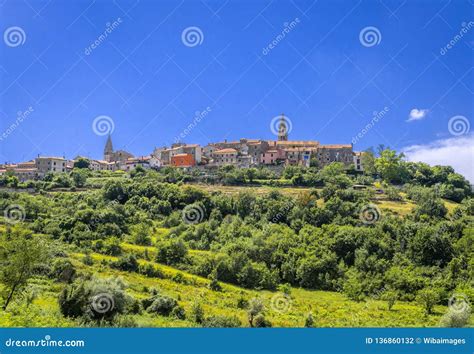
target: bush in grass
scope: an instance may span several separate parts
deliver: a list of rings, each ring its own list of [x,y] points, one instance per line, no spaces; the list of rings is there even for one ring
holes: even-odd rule
[[[172,309],[170,316],[174,317],[177,319],[183,320],[186,318],[186,314],[184,308],[178,305]]]
[[[426,288],[419,291],[416,297],[417,302],[424,308],[426,314],[431,314],[434,306],[439,302],[439,293],[437,290],[430,288]]]
[[[214,328],[233,328],[240,327],[242,324],[240,320],[235,316],[226,316],[220,315],[218,316],[211,316],[205,319],[206,320],[202,323],[203,327]]]
[[[305,320],[305,327],[310,328],[314,327],[314,319],[312,313],[309,313]]]
[[[456,310],[450,309],[441,319],[440,323],[442,327],[459,328],[465,327],[468,325],[471,313],[471,310],[469,306],[464,306],[463,308]]]
[[[134,328],[139,327],[136,321],[132,316],[128,315],[118,315],[115,319],[113,325],[114,327],[119,328]]]
[[[264,305],[262,300],[258,298],[254,298],[250,300],[248,310],[248,320],[251,327],[255,327],[255,318],[264,311]]]
[[[171,265],[176,264],[182,262],[185,258],[187,254],[187,248],[183,241],[179,240],[165,240],[157,243],[157,254],[156,258],[157,262],[162,263],[166,263],[164,264]]]
[[[254,318],[254,327],[260,328],[271,327],[273,327],[272,326],[271,322],[266,319],[264,315],[260,313]]]
[[[362,283],[358,276],[354,273],[350,273],[348,278],[343,284],[343,291],[349,299],[359,302],[364,300],[365,296]]]
[[[381,299],[387,301],[388,310],[390,311],[393,307],[399,296],[397,291],[393,290],[387,290],[382,294]]]
[[[138,271],[139,273],[148,277],[150,277],[163,278],[163,274],[159,269],[155,267],[151,264],[147,263],[141,263],[143,264],[139,264]]]
[[[171,280],[177,283],[182,284],[186,284],[188,283],[186,279],[182,273],[180,272],[179,272],[172,276]]]
[[[59,304],[61,312],[64,316],[73,318],[82,317],[88,321],[112,321],[117,314],[124,313],[127,305],[130,300],[125,293],[125,284],[118,278],[109,278],[101,279],[93,278],[89,280],[79,279],[64,288],[59,297]]]
[[[211,281],[209,284],[209,289],[213,290],[214,291],[222,291],[222,287],[219,283],[217,279],[218,278],[213,277],[212,276]]]
[[[190,320],[194,322],[199,324],[203,323],[204,319],[204,311],[200,303],[196,301],[192,304],[192,305],[190,313]]]
[[[85,265],[92,266],[94,263],[94,261],[91,255],[89,254],[91,253],[86,253],[82,260],[83,264]]]
[[[143,246],[150,246],[152,242],[151,243],[150,230],[150,226],[144,223],[141,223],[132,228],[132,242],[135,244]]]
[[[237,301],[237,308],[242,309],[243,309],[247,308],[249,304],[247,300],[243,297],[241,295]]]
[[[178,304],[176,300],[170,297],[162,295],[156,295],[153,301],[149,307],[147,307],[147,312],[152,313],[154,313],[165,316],[169,316],[173,310]]]
[[[283,294],[287,296],[291,296],[291,285],[287,283],[286,283],[278,286],[278,290],[283,293]]]
[[[121,257],[116,261],[111,263],[111,267],[124,271],[131,272],[137,272],[139,268],[138,262],[135,256],[131,254]]]
[[[56,280],[60,282],[69,283],[73,281],[76,274],[76,270],[72,263],[67,259],[61,258],[57,258],[53,263],[52,268],[50,272],[50,276],[51,276]]]

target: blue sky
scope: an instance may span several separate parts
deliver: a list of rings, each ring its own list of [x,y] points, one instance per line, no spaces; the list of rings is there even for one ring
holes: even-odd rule
[[[349,143],[360,134],[354,149],[361,150],[382,144],[401,150],[415,146],[430,148],[440,142],[465,140],[473,142],[469,129],[473,114],[473,65],[474,29],[473,6],[467,1],[218,1],[93,1],[61,0],[43,1],[5,0],[0,5],[2,40],[0,44],[0,134],[0,162],[28,160],[39,154],[75,156],[80,153],[100,158],[106,138],[96,133],[92,125],[97,116],[109,116],[114,126],[113,135],[114,147],[126,149],[137,155],[149,154],[155,146],[168,145],[194,121],[196,112],[209,111],[192,129],[186,131],[184,142],[205,144],[210,141],[233,140],[241,137],[274,139],[270,124],[272,118],[284,112],[293,124],[289,139],[319,140],[323,143]],[[188,27],[198,27],[198,43],[183,41],[182,34]],[[450,118],[462,116],[462,135],[450,133]],[[6,36],[20,27],[19,40]],[[372,115],[383,110],[387,111],[375,121]],[[104,39],[99,39],[107,27],[112,28]],[[23,119],[19,123],[18,112],[23,112]],[[472,151],[467,162],[472,167]],[[371,43],[370,31],[376,36]],[[368,38],[360,34],[368,31]],[[371,128],[363,130],[372,121]]]

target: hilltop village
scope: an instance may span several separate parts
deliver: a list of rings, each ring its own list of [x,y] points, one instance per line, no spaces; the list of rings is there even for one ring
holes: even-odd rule
[[[322,167],[333,162],[340,162],[349,167],[353,166],[356,171],[362,171],[361,152],[354,152],[352,144],[342,144],[322,145],[317,141],[303,141],[289,140],[285,116],[281,115],[277,140],[247,139],[243,138],[238,141],[226,141],[210,143],[203,147],[198,144],[187,144],[180,142],[175,143],[168,147],[155,148],[149,156],[137,157],[125,150],[114,150],[111,135],[107,137],[102,160],[98,160],[82,156],[69,160],[64,157],[55,157],[39,156],[32,161],[0,165],[0,176],[10,171],[22,181],[42,178],[48,173],[58,173],[71,171],[75,162],[82,158],[89,160],[89,168],[94,171],[105,170],[115,171],[119,170],[130,171],[140,166],[146,169],[152,168],[157,169],[169,166],[179,168],[212,168],[230,165],[240,168],[245,168],[263,166],[293,165],[310,167],[310,161],[316,161],[317,166]]]

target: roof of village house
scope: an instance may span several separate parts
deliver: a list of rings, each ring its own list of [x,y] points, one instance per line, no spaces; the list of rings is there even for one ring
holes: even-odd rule
[[[192,154],[189,154],[183,153],[181,154],[177,154],[172,157],[172,158],[181,157],[185,157],[192,156]]]
[[[318,149],[315,147],[290,147],[286,148],[285,146],[284,151],[291,152],[302,152],[311,151],[315,151]]]
[[[327,145],[321,145],[320,147],[324,149],[324,148],[331,149],[348,148],[352,148],[352,145],[350,144],[331,144]]]
[[[172,148],[166,149],[164,150],[170,150],[168,151],[174,150],[178,150],[182,148],[194,148],[199,147],[199,144],[185,144],[187,145],[183,145]]]
[[[130,163],[143,161],[147,161],[151,159],[151,157],[149,156],[140,156],[142,157],[138,157],[128,158],[126,162],[127,163],[131,162]]]
[[[267,141],[270,143],[275,143],[278,145],[316,145],[314,146],[319,145],[319,143],[318,141]]]
[[[237,153],[237,150],[232,148],[224,148],[226,149],[222,149],[214,152],[214,154],[232,153]]]
[[[65,160],[65,158],[61,157],[45,156],[39,156],[36,158],[41,159],[54,159]]]

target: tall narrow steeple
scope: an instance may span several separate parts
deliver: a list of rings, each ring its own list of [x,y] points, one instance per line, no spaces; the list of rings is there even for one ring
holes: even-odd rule
[[[284,113],[282,113],[279,124],[278,137],[278,141],[288,141],[288,123],[284,115]]]
[[[104,150],[104,160],[110,162],[111,156],[113,152],[113,147],[111,137],[111,136],[109,133],[107,140]]]

